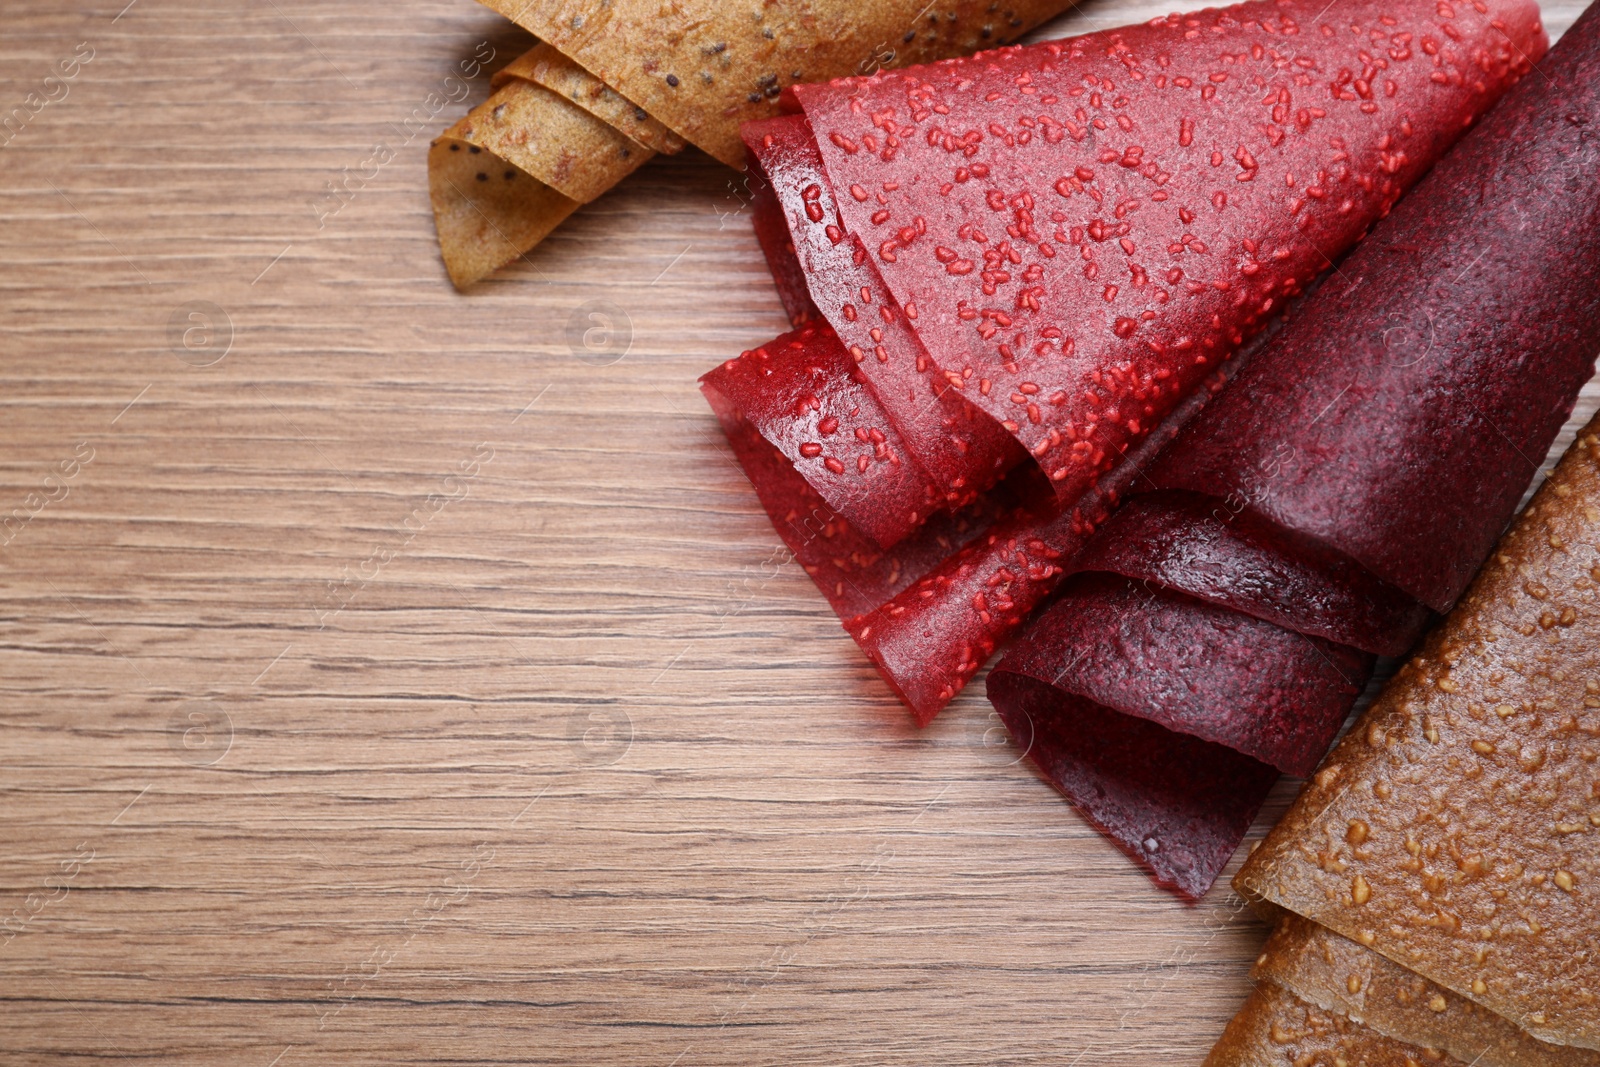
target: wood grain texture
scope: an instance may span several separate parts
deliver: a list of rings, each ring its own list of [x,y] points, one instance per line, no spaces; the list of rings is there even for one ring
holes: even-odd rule
[[[698,373],[785,326],[732,174],[696,152],[652,162],[470,298],[452,292],[439,261],[426,197],[425,144],[488,88],[429,115],[457,66],[487,40],[506,63],[528,40],[467,0],[51,3],[12,0],[0,45],[0,112],[21,104],[84,42],[94,57],[0,148],[0,294],[5,352],[0,393],[0,1062],[49,1065],[137,1059],[165,1064],[814,1064],[1197,1063],[1242,1000],[1262,932],[1224,885],[1191,909],[1155,889],[1004,747],[977,683],[927,731],[915,731],[770,529],[694,386]],[[1164,13],[1151,3],[1092,2],[1045,35]],[[585,333],[593,301],[605,301],[617,333]],[[1554,32],[1579,10],[1566,1],[1545,8]],[[1255,836],[1293,794],[1282,783]]]

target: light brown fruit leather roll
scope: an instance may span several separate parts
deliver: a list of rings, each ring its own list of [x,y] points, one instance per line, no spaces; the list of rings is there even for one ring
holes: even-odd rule
[[[1507,1019],[1543,1042],[1600,1050],[1600,423],[1591,420],[1498,546],[1464,597],[1328,757],[1287,814],[1241,869],[1233,884],[1247,897],[1305,916]]]
[[[1270,982],[1325,1011],[1336,1012],[1385,1036],[1415,1045],[1440,1049],[1459,1060],[1481,1067],[1600,1067],[1600,1053],[1571,1046],[1553,1045],[1538,1041],[1501,1016],[1430,981],[1379,954],[1298,915],[1287,914],[1270,937],[1251,974],[1257,982]]]
[[[642,119],[602,83],[544,46],[538,46],[497,75],[495,93],[432,143],[429,159],[430,195],[443,257],[453,283],[462,289],[536,245],[579,206],[594,199],[650,158],[655,151],[636,136],[651,140],[663,150],[678,150],[682,141],[646,116]]]
[[[1204,1062],[1204,1067],[1467,1067],[1463,1062],[1438,1049],[1424,1048],[1389,1038],[1344,1016],[1321,1009],[1273,983],[1264,981],[1257,985]]]
[[[543,42],[494,76],[495,94],[437,140],[429,158],[430,190],[443,256],[453,283],[463,289],[535,246],[581,204],[591,201],[657,153],[674,153],[689,141],[730,166],[743,168],[744,150],[738,131],[741,122],[776,115],[778,98],[785,86],[959,55],[1012,42],[1028,30],[1070,6],[1069,0],[820,0],[747,6],[711,0],[664,4],[642,0],[566,0],[557,4],[528,0],[484,0],[487,6],[534,33]],[[470,145],[493,156],[489,168],[468,169],[457,156]],[[524,197],[505,187],[504,164],[521,173],[511,181]]]

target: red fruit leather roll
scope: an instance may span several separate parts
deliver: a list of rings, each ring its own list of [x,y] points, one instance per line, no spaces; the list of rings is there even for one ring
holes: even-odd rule
[[[1313,770],[1372,671],[1373,656],[1149,584],[1104,573],[1077,576],[988,676],[988,694],[1014,739],[1087,819],[1151,872],[1156,881],[1192,899],[1203,894],[1228,862],[1280,770],[1303,775]]]
[[[955,508],[967,504],[1025,457],[1019,445],[995,421],[973,407],[935,373],[908,317],[888,292],[861,244],[843,231],[835,200],[810,128],[802,115],[746,123],[741,129],[756,171],[772,194],[756,203],[757,232],[783,230],[785,242],[762,236],[762,243],[781,293],[798,277],[808,286],[807,305],[821,311],[851,355],[857,377],[867,385],[898,432],[900,448],[920,464],[944,495],[944,507]]]
[[[1270,358],[1256,359],[1150,472],[1155,483],[1239,500],[1281,526],[1317,538],[1442,613],[1452,606],[1504,527],[1592,370],[1600,339],[1600,16],[1591,8],[1540,65],[1541,74],[1520,84],[1349,258],[1276,340]]]
[[[847,231],[858,237],[936,366],[968,400],[998,420],[1034,455],[1063,500],[1073,500],[1280,305],[1353,244],[1546,47],[1537,7],[1531,0],[1397,5],[1370,0],[1270,0],[1157,19],[1142,25],[793,89],[810,122]]]
[[[859,232],[861,213],[898,210],[913,185],[939,210],[940,225],[953,228],[969,249],[990,238],[968,226],[960,214],[971,209],[974,218],[998,218],[992,251],[1021,254],[1016,234],[1034,208],[1002,204],[997,172],[979,173],[1002,155],[1016,155],[1017,167],[1059,165],[1062,154],[1082,153],[1127,134],[1122,120],[1131,125],[1198,95],[1204,107],[1194,112],[1188,144],[1169,151],[1177,170],[1146,173],[1148,166],[1101,168],[1101,177],[1084,179],[1075,168],[1059,179],[1071,195],[1056,193],[1050,213],[1105,208],[1101,215],[1083,216],[1072,276],[1049,275],[1063,302],[1032,310],[1026,301],[1008,311],[973,307],[961,293],[976,285],[998,301],[1003,290],[1020,300],[1024,295],[1013,282],[1036,271],[1016,263],[974,276],[948,273],[920,251],[890,248],[858,260],[852,251],[843,269],[871,268],[866,285],[876,295],[873,277],[894,288],[895,270],[940,296],[914,320],[915,305],[898,290],[874,299],[874,306],[900,308],[905,323],[915,323],[914,345],[884,345],[889,364],[924,342],[936,363],[933,341],[958,329],[999,337],[995,330],[1011,328],[1013,313],[1028,329],[1050,330],[1045,318],[1065,308],[1082,310],[1090,322],[1107,313],[1094,301],[1108,295],[1105,255],[1128,255],[1128,282],[1152,303],[1138,321],[1171,332],[1200,323],[1190,335],[1177,334],[1171,345],[1137,331],[1127,338],[1113,331],[1091,346],[1075,345],[1067,359],[1052,349],[1051,372],[1091,386],[1067,396],[1035,389],[1039,381],[1018,381],[1008,403],[1036,406],[1040,417],[1055,420],[1053,430],[1040,430],[1034,445],[1042,456],[1064,441],[1096,471],[1106,466],[1114,455],[1144,450],[1129,447],[1199,374],[1243,337],[1248,327],[1323,266],[1322,253],[1337,254],[1466,126],[1485,102],[1493,99],[1545,44],[1535,8],[1519,1],[1453,15],[1442,8],[1427,17],[1424,31],[1410,26],[1419,16],[1394,17],[1372,13],[1371,6],[1336,0],[1324,17],[1310,21],[1302,34],[1292,19],[1315,14],[1295,4],[1251,5],[1023,50],[1003,50],[972,61],[938,65],[913,72],[913,79],[868,79],[801,91],[811,121],[835,103],[847,111],[889,84],[921,92],[917,78],[928,77],[947,87],[960,107],[972,111],[977,90],[960,83],[969,74],[987,85],[1013,75],[1017,83],[984,89],[981,106],[1001,113],[1021,99],[1065,116],[1077,114],[1076,108],[1094,108],[1105,129],[1097,128],[1094,118],[1065,118],[1051,126],[1043,112],[1032,130],[1000,136],[985,125],[976,142],[960,149],[966,181],[934,186],[928,175],[937,174],[914,139],[892,146],[884,141],[837,143],[831,136],[813,140],[828,170],[820,175],[794,146],[796,126],[760,128],[752,134],[756,145],[765,147],[780,204],[785,194],[795,206],[785,212],[797,254],[807,246],[807,230],[821,224],[826,245],[815,244],[818,266],[806,273],[814,298],[824,291],[835,261],[823,259],[837,244],[828,233],[830,210],[840,212],[846,229]],[[1015,514],[885,602],[846,622],[846,627],[921,722],[928,722],[1060,582],[1068,559],[1081,546],[1117,497],[1104,486],[1090,500],[1070,495],[1058,480],[1055,488],[1065,506],[1057,515]],[[1195,207],[1172,200],[1181,191],[1187,197],[1218,172],[1202,149],[1231,128],[1245,143],[1258,135],[1278,143],[1252,155],[1253,167],[1238,166],[1231,188]],[[1227,58],[1234,69],[1229,79],[1198,85],[1173,56],[1193,65],[1202,45]],[[1293,104],[1296,91],[1302,97],[1291,114],[1304,110],[1311,126],[1268,124],[1254,133],[1238,116],[1268,117]],[[1237,100],[1240,85],[1261,76],[1255,89],[1277,102],[1256,112]],[[1137,248],[1159,248],[1165,273],[1153,274],[1124,249],[1123,239]],[[884,170],[876,183],[841,182],[838,162],[848,156],[845,166]],[[1107,198],[1106,190],[1142,184],[1140,206]],[[818,311],[843,323],[849,320],[839,299],[817,298]],[[983,382],[957,376],[970,400],[986,402]],[[924,116],[914,121],[946,121],[951,108],[941,101]],[[1063,426],[1058,417],[1062,408],[1082,415],[1082,427]],[[1131,103],[1106,87],[1112,72],[1122,79]],[[1334,60],[1348,53],[1357,64],[1349,78]],[[1426,73],[1411,64],[1416,49],[1425,57]],[[1161,284],[1132,285],[1140,278],[1178,279]],[[1203,273],[1226,262],[1227,278]],[[867,379],[876,398],[894,395]],[[1121,389],[1121,405],[1101,403]],[[931,475],[935,487],[948,489],[949,481]],[[1461,74],[1464,65],[1477,64],[1470,79]],[[1071,139],[1070,120],[1086,140]],[[1051,221],[1071,231],[1072,218]],[[1095,484],[1087,473],[1077,489]],[[880,153],[866,163],[862,149]],[[906,274],[914,261],[926,269]],[[1223,111],[1227,101],[1245,110]],[[1270,178],[1279,191],[1266,196]],[[1499,26],[1489,26],[1488,16],[1499,16]],[[762,145],[769,133],[778,147]],[[1395,96],[1387,96],[1387,83],[1393,81]],[[800,465],[802,473],[815,473],[817,468]],[[886,422],[894,405],[884,403]],[[893,447],[907,452],[902,438]],[[1163,119],[1176,121],[1176,109]],[[835,188],[847,194],[833,200]],[[903,325],[899,317],[885,327]],[[1307,252],[1314,240],[1321,249]],[[1094,86],[1086,79],[1096,70]],[[807,91],[819,94],[807,102]]]

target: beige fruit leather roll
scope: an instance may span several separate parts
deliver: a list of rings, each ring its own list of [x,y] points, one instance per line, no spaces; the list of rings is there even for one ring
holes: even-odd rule
[[[1285,817],[1241,869],[1234,885],[1270,909],[1297,913],[1433,983],[1446,1010],[1455,997],[1479,1005],[1541,1042],[1600,1051],[1600,417],[1590,422],[1508,532],[1455,610],[1431,635],[1330,755]]]
[[[444,261],[454,284],[464,289],[537,244],[573,211],[611,187],[656,153],[680,151],[683,142],[659,123],[543,43],[516,60],[496,76],[494,93],[433,143],[429,158],[430,195]]]
[[[429,157],[430,192],[444,258],[453,283],[463,289],[536,245],[580,205],[592,201],[656,153],[671,153],[690,142],[732,167],[743,168],[740,123],[777,114],[779,93],[787,86],[943,58],[1005,44],[1070,6],[1069,0],[822,0],[742,4],[716,0],[483,0],[491,8],[538,36],[542,43],[501,72],[493,95],[433,143]]]

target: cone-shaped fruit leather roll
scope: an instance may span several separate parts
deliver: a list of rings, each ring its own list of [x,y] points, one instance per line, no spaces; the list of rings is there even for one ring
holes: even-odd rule
[[[1535,5],[1521,0],[1392,11],[1364,1],[1284,2],[1238,6],[893,73],[795,89],[804,113],[745,125],[744,138],[771,191],[756,203],[756,226],[792,315],[825,318],[850,353],[855,380],[874,402],[884,451],[923,473],[921,507],[897,497],[836,507],[847,518],[873,513],[866,535],[889,547],[936,507],[959,508],[1031,449],[1062,505],[1054,515],[1016,517],[846,626],[922,723],[931,719],[1062,578],[1063,563],[1104,515],[1110,494],[1084,495],[1287,298],[1354,242],[1546,46]],[[774,444],[807,428],[758,385],[735,403]],[[793,466],[824,497],[837,501],[838,457],[818,438]],[[1396,614],[1422,616],[1404,595],[1394,594],[1356,621],[1380,628]],[[1361,591],[1382,584],[1361,574]]]
[[[1063,499],[1074,499],[1285,300],[1355,242],[1544,48],[1537,6],[1528,2],[1395,5],[1364,0],[1271,0],[1158,19],[1136,26],[793,90],[815,137],[844,233],[859,241],[930,357],[926,374],[942,377],[1027,447]],[[812,286],[817,307],[828,319],[849,318],[849,292],[826,298]],[[916,363],[916,351],[890,351],[889,359]]]
[[[511,63],[494,77],[495,93],[437,139],[429,150],[430,195],[443,258],[454,285],[466,288],[535,245],[583,203],[593,200],[658,152],[674,153],[684,146],[678,137],[549,46],[540,44]]]
[[[464,288],[535,246],[569,214],[616,184],[655,153],[672,153],[691,142],[733,167],[744,164],[737,128],[742,121],[773,115],[781,89],[803,79],[819,80],[894,65],[929,61],[1011,41],[1070,5],[1064,0],[954,0],[926,5],[919,0],[873,0],[867,3],[823,0],[746,8],[714,0],[693,0],[666,8],[641,0],[566,0],[556,3],[486,0],[488,6],[537,35],[542,43],[498,76],[495,95],[440,138],[443,144],[473,145],[495,157],[477,168],[448,147],[430,152],[430,186],[444,259],[454,284]],[[518,172],[514,190],[502,176],[508,166]],[[501,184],[475,185],[480,170]]]
[[[1272,777],[1247,778],[1232,755],[1187,772],[1198,779],[1189,793],[1144,787],[1152,765],[1186,763],[1196,738],[1219,743],[1262,766],[1302,775],[1338,729],[1365,677],[1337,654],[1395,653],[1411,643],[1431,607],[1448,608],[1507,520],[1567,414],[1600,349],[1600,144],[1590,132],[1600,120],[1600,19],[1589,16],[1572,29],[1534,77],[1522,82],[1351,255],[1220,395],[1180,432],[1138,483],[1145,490],[1080,556],[1076,568],[1108,571],[1175,604],[1163,625],[1134,626],[1115,616],[1084,629],[1119,603],[1107,582],[1079,578],[989,678],[990,695],[1018,739],[1058,789],[1161,881],[1190,896],[1203,892],[1227,862]],[[1103,739],[1125,733],[1127,716],[1162,726],[1145,747],[1106,757]],[[1132,663],[1161,674],[1140,679],[1148,694],[1107,689]],[[1313,656],[1256,655],[1281,644],[1319,652]],[[1071,735],[1040,723],[1058,714],[1079,725]],[[1208,799],[1227,782],[1233,805],[1213,807]],[[1182,717],[1174,717],[1167,694],[1182,690]]]
[[[1540,1041],[1600,1050],[1600,846],[1600,561],[1600,421],[1599,417],[1588,425],[1497,547],[1466,595],[1332,752],[1285,817],[1241,869],[1234,885],[1252,899],[1305,916],[1508,1020]],[[1559,54],[1544,67],[1561,88],[1600,76],[1597,65],[1562,62]],[[1569,103],[1548,110],[1563,125],[1573,116],[1600,119],[1596,111]],[[1592,11],[1568,33],[1600,40],[1600,22]],[[1576,136],[1566,144],[1586,147],[1585,174],[1595,174],[1595,146]]]

